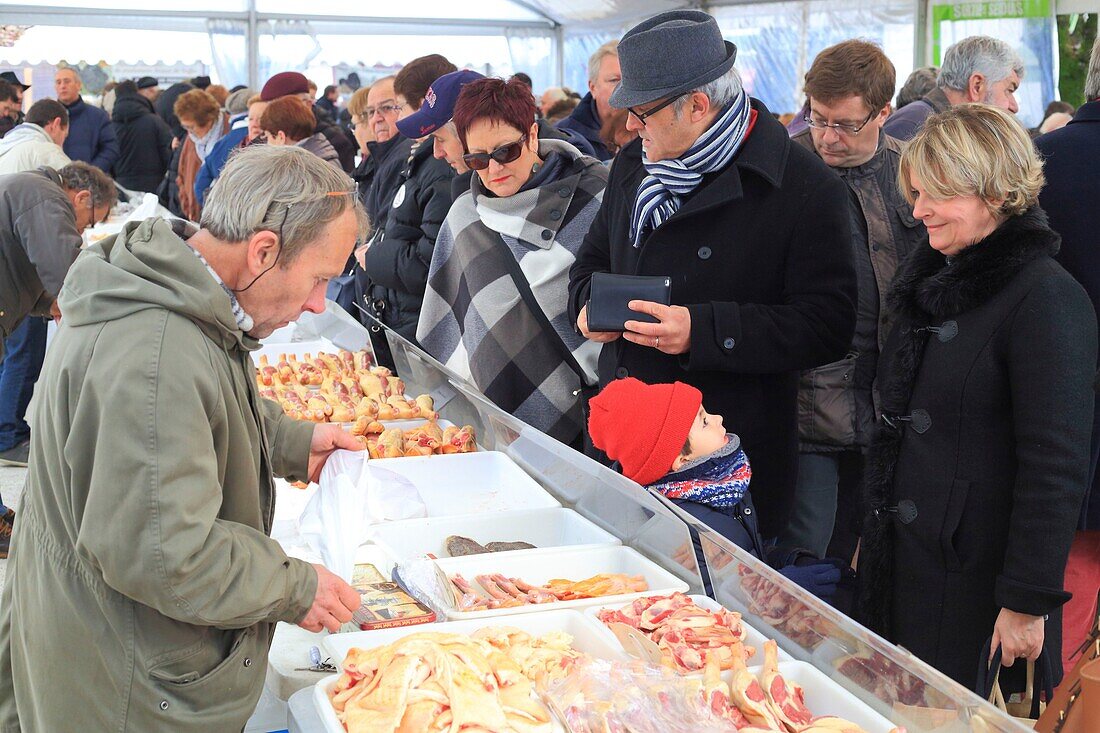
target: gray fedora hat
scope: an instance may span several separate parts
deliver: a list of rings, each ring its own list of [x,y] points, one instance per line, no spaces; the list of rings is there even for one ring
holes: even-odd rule
[[[618,46],[622,80],[610,97],[610,105],[621,109],[651,102],[697,88],[720,77],[734,65],[737,49],[733,43],[724,40],[714,17],[702,11],[692,10],[678,10],[659,14],[635,26],[624,35]]]

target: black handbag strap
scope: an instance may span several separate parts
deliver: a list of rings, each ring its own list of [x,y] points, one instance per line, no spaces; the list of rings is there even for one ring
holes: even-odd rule
[[[553,327],[541,306],[538,302],[516,258],[509,249],[506,241],[501,236],[501,244],[504,249],[502,256],[509,273],[522,299],[540,327],[564,361],[579,378],[581,390],[588,386],[587,377],[566,344],[558,333]]]
[[[984,699],[988,700],[993,691],[993,687],[1001,667],[1002,651],[1000,646],[993,650],[991,659],[992,635],[983,644],[979,660],[979,667],[975,692]],[[1048,702],[1053,698],[1054,692],[1053,681],[1054,677],[1053,668],[1049,653],[1045,646],[1035,662],[1035,675],[1031,692],[1032,700],[1031,719],[1037,719],[1040,714],[1041,693],[1045,693]]]

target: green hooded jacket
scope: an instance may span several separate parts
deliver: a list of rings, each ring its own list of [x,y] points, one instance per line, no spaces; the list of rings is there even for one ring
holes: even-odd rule
[[[318,577],[311,565],[288,557],[270,535],[274,509],[273,474],[301,479],[306,473],[313,426],[284,417],[276,404],[258,398],[249,351],[259,346],[235,324],[230,298],[170,223],[154,219],[127,225],[120,234],[82,252],[71,269],[58,299],[64,321],[49,351],[36,390],[29,469],[0,608],[0,730],[56,733],[66,731],[241,731],[262,692],[274,623],[301,621],[313,602]]]

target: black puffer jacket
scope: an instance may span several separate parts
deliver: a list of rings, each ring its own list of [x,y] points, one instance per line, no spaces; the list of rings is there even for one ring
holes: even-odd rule
[[[434,158],[430,140],[420,144],[414,143],[387,214],[384,229],[371,245],[366,256],[366,271],[369,283],[366,292],[368,307],[385,324],[410,340],[415,336],[429,268],[437,236],[451,206],[450,185],[455,172],[445,161]],[[392,362],[383,333],[372,332],[376,352],[381,363]]]
[[[120,96],[116,101],[112,111],[112,120],[121,153],[114,167],[116,181],[125,188],[142,192],[155,192],[163,179],[172,157],[172,134],[167,124],[155,114],[153,104],[141,95]]]

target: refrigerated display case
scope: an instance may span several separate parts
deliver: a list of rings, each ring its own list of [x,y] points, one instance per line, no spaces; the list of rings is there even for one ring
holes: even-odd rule
[[[570,509],[688,585],[687,593],[707,596],[730,610],[741,613],[746,624],[778,642],[783,657],[806,663],[882,717],[911,733],[968,731],[1018,733],[1029,729],[901,648],[876,635],[795,584],[666,500],[500,410],[470,385],[413,344],[391,331],[386,331],[397,370],[411,394],[430,393],[443,420],[476,428],[479,447],[506,455],[565,508]],[[328,322],[344,331],[329,337],[338,346],[359,347],[362,334],[353,336],[344,318],[327,313],[316,317],[310,328],[328,336]]]

